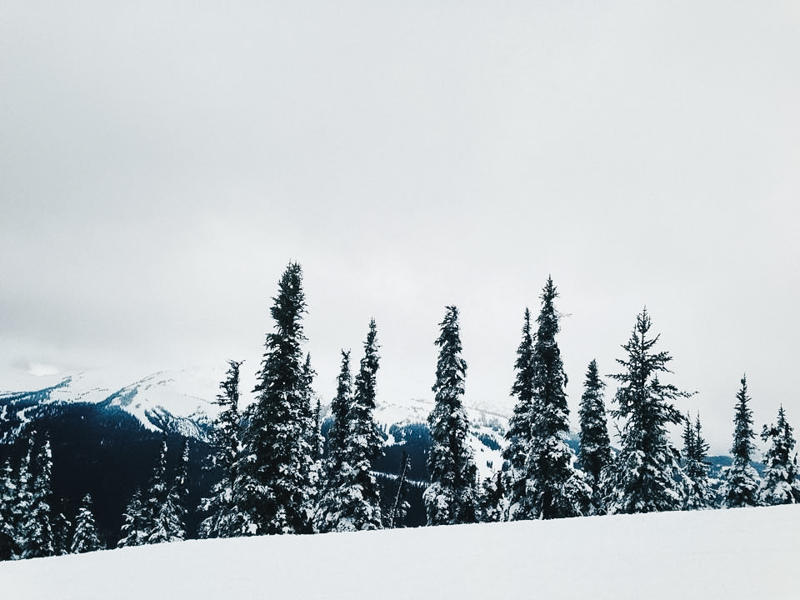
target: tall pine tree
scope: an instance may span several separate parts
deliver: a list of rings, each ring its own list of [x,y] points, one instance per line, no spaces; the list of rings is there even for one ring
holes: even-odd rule
[[[256,401],[248,410],[242,454],[236,465],[236,480],[234,484],[234,501],[246,517],[246,534],[311,533],[311,452],[308,433],[308,381],[303,362],[302,344],[305,340],[301,319],[306,311],[305,296],[302,287],[302,271],[299,264],[291,263],[282,275],[271,312],[275,325],[275,332],[267,334],[262,368],[257,374]]]
[[[440,324],[440,335],[435,342],[439,349],[435,384],[432,389],[436,393],[435,406],[428,419],[432,442],[428,459],[428,471],[431,483],[423,494],[429,525],[471,523],[477,521],[477,473],[472,450],[468,444],[469,420],[462,401],[467,364],[461,356],[462,348],[458,318],[458,309],[454,306],[447,306],[444,320]]]
[[[595,512],[600,513],[605,512],[602,490],[603,473],[611,463],[611,451],[603,393],[605,383],[601,380],[598,370],[596,361],[592,360],[588,367],[579,411],[580,427],[580,444],[578,458],[579,465],[586,475],[592,490],[592,502]]]
[[[329,507],[321,531],[352,531],[380,529],[382,525],[379,487],[371,469],[371,462],[382,455],[382,438],[372,415],[376,406],[376,376],[379,365],[379,360],[376,325],[374,319],[369,323],[369,331],[364,346],[364,356],[361,360],[359,372],[355,377],[353,394],[346,413],[345,419],[336,435],[343,435],[341,455],[338,465],[331,473],[330,489],[337,497]],[[343,360],[343,367],[340,376],[340,390],[346,400],[346,380],[348,371]],[[337,412],[341,411],[341,407],[337,407]]]
[[[752,411],[749,407],[750,398],[748,394],[746,376],[742,377],[740,389],[736,396],[737,402],[735,409],[734,425],[735,425],[732,452],[733,464],[725,471],[725,505],[730,508],[750,506],[756,506],[758,502],[759,476],[751,464],[751,456],[755,449],[753,442],[754,437]]]
[[[781,404],[776,424],[763,427],[761,439],[769,445],[764,457],[765,467],[764,477],[760,490],[760,499],[762,504],[767,505],[792,504],[800,502],[800,481],[797,477],[798,473],[797,456],[792,454],[795,444],[793,429],[786,419],[784,408]]]
[[[535,414],[534,406],[535,394],[534,384],[535,368],[533,335],[531,331],[530,312],[526,307],[522,332],[522,340],[517,351],[517,358],[515,363],[516,377],[511,392],[517,399],[506,435],[507,445],[503,452],[505,485],[508,495],[507,519],[512,520],[525,517],[524,511],[520,510],[526,498],[527,490],[527,482],[525,463],[530,446]]]
[[[349,415],[353,399],[352,378],[350,367],[350,351],[341,350],[342,358],[340,372],[338,378],[337,393],[331,404],[332,419],[326,442],[326,458],[325,462],[323,487],[315,514],[315,530],[319,532],[327,532],[337,530],[341,519],[341,502],[340,489],[345,483],[343,465],[346,455],[346,441],[349,429]]]
[[[650,337],[651,320],[645,308],[639,315],[630,339],[623,347],[628,357],[616,361],[625,368],[623,373],[610,376],[621,383],[614,397],[618,407],[611,416],[625,421],[620,434],[621,449],[614,464],[613,489],[608,508],[610,513],[644,513],[680,509],[682,500],[679,482],[681,474],[677,451],[670,443],[666,426],[683,422],[682,414],[672,404],[677,398],[691,396],[671,384],[662,384],[657,375],[670,372],[666,365],[673,359],[666,351],[655,352],[654,348],[660,336]]]
[[[20,526],[20,545],[22,549],[22,558],[28,558],[52,556],[55,552],[55,543],[52,525],[52,499],[51,481],[52,457],[49,437],[46,437],[44,443],[37,445],[32,444],[33,452],[28,454],[27,482],[20,481],[20,490],[23,496],[22,507],[22,520]]]
[[[221,537],[231,537],[243,534],[245,521],[233,501],[233,486],[236,478],[235,467],[239,455],[241,442],[241,416],[239,411],[240,391],[240,367],[243,361],[229,360],[225,379],[220,384],[221,392],[215,400],[221,410],[214,422],[211,438],[213,467],[221,473],[220,480],[213,485],[210,497],[203,500],[201,507],[208,515],[200,524],[199,535],[204,538]]]
[[[591,495],[591,489],[582,476],[573,466],[574,454],[565,441],[569,430],[569,412],[565,388],[567,381],[556,337],[560,330],[559,316],[553,304],[559,293],[549,276],[541,295],[542,305],[537,321],[538,327],[534,349],[534,415],[531,442],[526,459],[527,489],[523,509],[526,518],[538,518],[547,519],[579,516],[588,512]]]

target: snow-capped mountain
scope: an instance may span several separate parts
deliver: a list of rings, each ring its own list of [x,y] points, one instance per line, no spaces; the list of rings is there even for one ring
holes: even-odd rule
[[[121,411],[135,417],[148,431],[176,433],[188,437],[203,439],[217,409],[213,401],[219,384],[218,374],[194,369],[176,371],[164,371],[155,373],[133,382],[120,384],[120,375],[100,371],[86,371],[74,375],[41,377],[29,382],[29,389],[0,393],[0,421],[15,422],[17,426],[5,431],[5,435],[12,435],[43,409],[80,404],[94,405],[98,410],[108,412]]]

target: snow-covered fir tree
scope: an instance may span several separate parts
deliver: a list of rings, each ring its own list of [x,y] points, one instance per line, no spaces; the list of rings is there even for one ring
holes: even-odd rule
[[[51,556],[55,554],[55,546],[52,525],[52,496],[51,483],[52,457],[49,437],[46,437],[43,443],[33,446],[34,450],[28,454],[25,480],[21,479],[18,486],[22,493],[20,510],[21,518],[18,541],[22,549],[22,558],[30,558]]]
[[[762,504],[767,505],[793,504],[800,501],[800,482],[798,474],[797,456],[792,454],[795,444],[793,429],[786,419],[784,408],[780,405],[777,422],[771,426],[764,425],[761,436],[762,440],[769,445],[764,457],[765,468],[763,480],[759,492],[759,497]]]
[[[315,530],[319,532],[326,532],[336,530],[341,517],[340,496],[340,487],[344,485],[344,475],[342,471],[346,453],[346,441],[349,425],[348,417],[353,399],[352,378],[350,367],[350,351],[341,350],[342,360],[339,374],[337,380],[337,393],[331,403],[332,422],[329,428],[326,443],[326,455],[322,488],[314,519]]]
[[[92,500],[90,494],[86,494],[81,503],[76,520],[76,523],[70,547],[70,553],[84,553],[99,550],[103,547],[98,536],[97,528],[94,515],[92,511]]]
[[[507,444],[503,452],[504,463],[503,469],[508,508],[506,518],[512,520],[525,517],[524,511],[520,510],[526,498],[527,482],[525,463],[530,446],[535,413],[534,406],[535,395],[534,384],[535,368],[533,335],[531,329],[530,312],[526,307],[522,332],[522,340],[517,351],[517,358],[515,363],[516,377],[511,392],[517,399],[505,436]]]
[[[499,471],[493,475],[485,478],[481,484],[479,491],[479,521],[484,523],[501,521],[505,519],[504,504],[505,492],[503,471]]]
[[[603,473],[611,463],[611,451],[603,393],[605,383],[601,380],[598,370],[596,361],[592,360],[588,367],[579,411],[580,429],[580,444],[578,458],[578,464],[586,475],[588,482],[592,489],[592,503],[594,512],[599,513],[605,512],[602,490]]]
[[[246,534],[308,533],[312,531],[311,449],[308,436],[310,408],[307,404],[307,375],[304,370],[302,344],[305,340],[301,318],[306,311],[305,296],[302,287],[302,271],[299,264],[291,263],[282,275],[271,312],[275,325],[275,332],[267,334],[262,368],[257,374],[256,401],[248,408],[241,455],[237,462],[233,494],[235,503],[246,518]]]
[[[220,384],[221,393],[216,396],[216,403],[221,409],[214,422],[211,435],[212,453],[212,466],[220,472],[220,479],[212,486],[210,498],[204,498],[200,508],[209,515],[199,525],[199,536],[203,538],[230,537],[244,534],[245,519],[233,501],[233,487],[235,479],[235,465],[239,456],[241,441],[241,416],[239,411],[240,391],[240,367],[243,361],[229,360],[225,379]]]
[[[680,485],[681,473],[677,450],[670,444],[667,425],[683,423],[682,414],[672,405],[675,399],[692,395],[670,384],[662,384],[658,377],[659,373],[670,373],[667,365],[672,359],[668,352],[653,350],[660,336],[650,337],[651,320],[645,308],[638,316],[630,340],[623,346],[628,358],[616,360],[624,368],[624,372],[610,376],[621,383],[614,398],[618,408],[612,412],[612,417],[625,420],[620,433],[621,449],[613,465],[612,481],[613,489],[608,502],[609,513],[644,513],[679,509],[683,503]]]
[[[189,450],[187,441],[184,439],[180,460],[175,470],[171,486],[166,484],[166,442],[162,446],[162,451],[157,472],[162,479],[162,483],[155,483],[151,490],[152,495],[150,500],[161,499],[160,504],[153,510],[154,522],[147,539],[150,544],[178,541],[185,539],[186,533],[185,518],[186,510],[188,457]]]
[[[121,528],[121,536],[116,547],[136,546],[147,544],[147,538],[152,525],[152,519],[147,518],[145,504],[142,499],[142,491],[137,486],[123,514],[123,522]]]
[[[753,441],[755,434],[753,430],[753,416],[749,404],[751,399],[748,395],[746,376],[742,377],[740,390],[736,393],[737,403],[735,407],[733,446],[731,451],[733,460],[732,464],[724,473],[725,482],[724,493],[726,506],[730,508],[758,505],[758,492],[760,484],[760,479],[756,471],[751,464],[751,458],[755,448]]]
[[[538,518],[547,519],[580,516],[590,511],[591,488],[585,480],[582,473],[573,466],[574,454],[565,441],[569,431],[569,412],[565,388],[567,381],[556,337],[560,330],[559,316],[553,304],[559,293],[549,276],[541,295],[542,305],[537,321],[538,326],[534,348],[534,415],[531,441],[525,464],[527,480],[526,498],[521,507],[525,518]]]
[[[715,498],[708,479],[709,464],[706,459],[709,446],[703,437],[699,413],[693,423],[687,412],[683,435],[683,472],[685,479],[684,499],[683,506],[684,510],[693,510],[712,508]]]
[[[444,319],[440,324],[440,334],[435,343],[439,348],[435,383],[432,389],[435,393],[435,406],[428,418],[431,440],[428,458],[428,472],[431,483],[423,494],[426,509],[428,525],[471,523],[477,521],[477,469],[474,462],[473,453],[467,442],[469,422],[462,400],[465,389],[466,362],[461,356],[462,349],[457,307],[448,305]]]
[[[380,529],[382,525],[379,485],[371,470],[371,462],[382,454],[382,437],[374,420],[373,413],[376,406],[376,377],[379,361],[376,324],[373,318],[370,323],[359,371],[355,378],[352,396],[348,404],[349,371],[347,355],[343,352],[343,361],[334,409],[333,437],[328,444],[330,449],[328,479],[325,492],[317,513],[316,523],[319,531],[352,531]],[[342,417],[344,406],[348,406],[342,422],[338,422]]]
[[[306,445],[309,449],[309,498],[308,502],[311,507],[315,506],[322,484],[322,448],[324,441],[321,431],[321,402],[316,396],[313,389],[313,382],[316,372],[311,365],[311,356],[308,352],[303,368],[303,375],[305,380],[303,406],[306,412],[303,416],[305,424]]]
[[[17,506],[17,487],[10,459],[6,459],[0,474],[0,561],[16,558],[19,552],[17,544],[17,533],[16,529],[18,521]]]

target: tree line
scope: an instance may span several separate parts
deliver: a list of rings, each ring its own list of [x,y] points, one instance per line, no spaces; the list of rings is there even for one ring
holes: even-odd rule
[[[567,443],[569,420],[565,374],[557,339],[560,329],[556,287],[549,277],[542,291],[540,312],[535,322],[526,308],[511,391],[517,402],[507,428],[502,469],[480,482],[469,440],[470,422],[463,403],[467,366],[462,356],[458,308],[449,305],[439,326],[434,406],[428,418],[431,442],[427,458],[429,483],[423,495],[428,525],[435,525],[782,504],[800,501],[794,433],[781,406],[776,423],[764,427],[760,436],[768,445],[763,479],[753,467],[755,432],[745,376],[736,398],[731,466],[724,470],[721,483],[712,485],[699,415],[683,415],[673,403],[692,394],[662,381],[672,357],[660,349],[646,308],[640,313],[619,362],[620,372],[609,376],[619,384],[607,411],[603,383],[596,360],[588,364],[579,411],[579,449],[575,453]],[[383,437],[374,419],[377,374],[380,364],[376,322],[372,319],[354,375],[350,351],[343,350],[328,435],[322,436],[321,407],[312,387],[314,375],[302,323],[306,308],[301,266],[292,262],[282,275],[271,310],[275,330],[267,335],[252,404],[240,407],[240,361],[231,361],[216,401],[220,408],[211,433],[212,463],[221,476],[199,508],[206,516],[197,532],[202,538],[369,530],[401,526],[407,505],[404,499],[408,461],[404,457],[393,498],[383,503],[372,462],[382,454]],[[99,549],[88,495],[80,509],[69,545],[57,532],[69,531],[67,519],[54,528],[48,506],[49,447],[46,441],[38,451],[33,446],[14,473],[7,463],[0,485],[0,558],[20,558]],[[166,441],[147,490],[134,492],[124,516],[119,547],[185,539],[187,451],[171,482],[165,478]],[[670,442],[669,427],[683,425],[683,447],[679,450]],[[608,414],[618,423],[618,448],[611,448]]]

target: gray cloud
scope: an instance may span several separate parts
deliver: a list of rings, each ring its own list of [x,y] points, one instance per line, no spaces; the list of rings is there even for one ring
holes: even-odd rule
[[[645,303],[674,358],[675,384],[701,392],[680,408],[700,411],[716,452],[728,449],[735,391],[743,371],[747,370],[759,424],[773,419],[780,401],[800,424],[800,407],[791,382],[800,331],[797,226],[800,152],[800,14],[789,5],[731,7],[728,3],[621,6],[559,3],[447,4],[412,3],[234,3],[222,9],[173,3],[137,3],[133,6],[24,2],[4,8],[0,127],[0,358],[8,369],[31,362],[72,368],[101,363],[162,365],[244,358],[256,369],[276,281],[289,259],[304,264],[310,312],[306,323],[321,394],[332,395],[340,346],[359,352],[370,316],[377,318],[383,351],[381,391],[386,399],[429,396],[435,367],[436,327],[448,302],[461,307],[470,402],[507,405],[523,309],[538,310],[538,295],[549,273],[561,290],[562,346],[575,411],[585,368],[593,357],[608,374]]]

